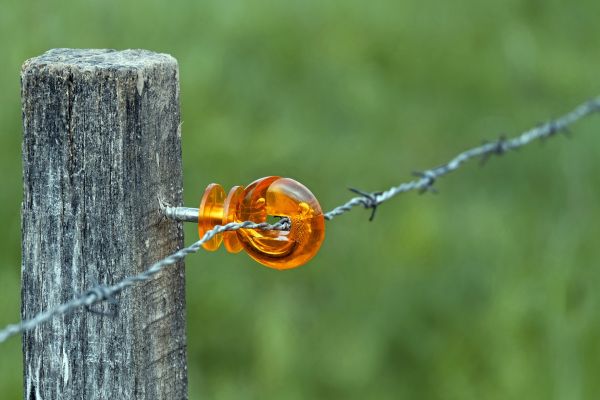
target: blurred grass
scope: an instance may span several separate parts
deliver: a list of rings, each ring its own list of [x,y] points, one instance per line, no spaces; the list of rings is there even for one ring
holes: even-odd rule
[[[556,0],[485,2],[379,1],[222,1],[120,2],[116,1],[54,2],[4,0],[0,14],[0,167],[3,189],[0,193],[0,258],[0,326],[19,319],[19,202],[21,197],[19,67],[24,60],[55,47],[144,48],[173,54],[180,62],[186,204],[196,204],[206,184],[215,181],[228,187],[268,175],[289,175],[310,187],[327,211],[348,198],[347,186],[378,190],[408,179],[410,171],[440,164],[460,150],[504,133],[515,134],[600,93],[600,54],[597,50],[599,2],[590,0],[567,5]],[[559,138],[491,162],[483,170],[471,165],[439,183],[440,196],[405,195],[382,206],[374,223],[367,223],[368,212],[358,210],[327,224],[327,238],[319,255],[305,267],[281,274],[261,267],[242,255],[202,253],[187,260],[187,279],[190,397],[217,399],[303,399],[307,398],[374,399],[594,399],[600,391],[600,317],[598,225],[600,119],[596,117],[576,125],[574,140]],[[16,338],[1,346],[0,389],[3,399],[21,396],[20,342]],[[195,241],[195,228],[187,226],[187,242]]]

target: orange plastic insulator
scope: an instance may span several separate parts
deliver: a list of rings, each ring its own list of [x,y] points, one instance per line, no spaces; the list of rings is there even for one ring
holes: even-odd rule
[[[226,199],[225,200],[223,212],[223,220],[222,222],[224,225],[231,222],[236,222],[236,217],[238,210],[238,206],[243,198],[244,194],[244,190],[243,186],[234,186],[230,191]],[[237,236],[237,233],[232,231],[223,232],[224,238],[224,245],[228,252],[233,253],[237,253],[241,251],[243,247]]]
[[[201,239],[203,237],[205,232],[211,229],[216,225],[221,225],[223,221],[223,211],[225,196],[225,192],[221,185],[212,183],[213,184],[208,185],[202,198],[199,208],[198,228]],[[223,239],[223,235],[219,233],[203,244],[203,247],[208,250],[213,251],[219,247]]]
[[[304,186],[293,179],[269,176],[257,180],[248,185],[245,189],[241,186],[234,186],[226,197],[223,188],[217,184],[210,184],[206,189],[200,204],[198,226],[200,238],[215,225],[224,225],[230,222],[252,221],[258,223],[267,222],[269,216],[288,217],[292,223],[289,231],[282,230],[241,229],[218,234],[202,245],[206,250],[216,250],[223,241],[228,252],[237,253],[243,248],[253,259],[266,266],[277,269],[288,269],[297,267],[306,263],[317,253],[324,238],[325,230],[323,212],[315,196]]]

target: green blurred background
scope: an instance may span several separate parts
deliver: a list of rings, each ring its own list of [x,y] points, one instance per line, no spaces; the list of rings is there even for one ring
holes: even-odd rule
[[[553,0],[485,2],[474,0],[438,2],[424,0],[364,1],[150,1],[137,3],[112,0],[62,1],[3,0],[0,6],[0,225],[0,326],[19,318],[21,161],[20,156],[21,125],[18,71],[23,61],[54,47],[143,48],[173,54],[180,64],[185,204],[195,206],[207,184],[214,181],[229,187],[267,175],[287,175],[307,184],[327,211],[349,198],[348,186],[377,191],[411,178],[409,172],[437,165],[463,149],[504,133],[513,135],[600,93],[600,2],[593,0],[568,3]],[[368,212],[358,209],[327,224],[327,238],[318,256],[303,268],[281,273],[260,266],[245,256],[203,252],[186,260],[190,398],[231,399],[592,399],[600,396],[600,246],[600,208],[600,118],[593,117],[576,125],[572,141],[561,137],[491,161],[482,169],[474,163],[438,183],[439,195],[404,194],[381,207],[374,222],[368,223]],[[0,345],[0,397],[21,397],[21,349],[18,337]],[[196,240],[195,226],[186,227],[186,243]]]

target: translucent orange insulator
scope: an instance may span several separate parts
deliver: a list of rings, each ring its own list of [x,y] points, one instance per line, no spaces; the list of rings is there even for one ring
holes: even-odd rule
[[[202,238],[205,232],[211,229],[216,225],[221,225],[223,221],[223,211],[225,196],[225,192],[221,185],[213,183],[208,185],[202,198],[199,208],[198,228],[200,237]],[[223,239],[223,234],[217,234],[203,244],[203,247],[208,250],[213,251],[219,247]]]
[[[239,204],[243,198],[244,194],[244,190],[243,186],[234,186],[230,191],[226,199],[225,200],[223,212],[223,219],[222,223],[225,224],[232,222],[236,222],[236,217]],[[241,251],[243,247],[237,236],[237,233],[233,231],[228,231],[223,233],[224,239],[224,245],[228,252],[237,253]]]
[[[288,217],[292,223],[289,231],[281,230],[242,229],[217,235],[203,245],[206,250],[216,250],[223,241],[228,252],[238,252],[243,248],[253,259],[266,266],[278,269],[288,269],[297,267],[307,262],[317,253],[324,238],[324,218],[321,207],[313,194],[303,185],[293,179],[270,176],[254,181],[245,188],[238,186],[232,188],[226,198],[223,188],[217,184],[212,184],[207,187],[200,204],[198,224],[200,238],[215,225],[223,225],[230,222],[252,221],[258,223],[267,222],[268,216]]]

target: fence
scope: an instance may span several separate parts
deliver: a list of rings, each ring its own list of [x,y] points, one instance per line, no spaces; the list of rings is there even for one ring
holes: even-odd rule
[[[23,331],[25,395],[27,399],[40,398],[187,398],[184,280],[183,257],[199,250],[203,243],[219,232],[246,228],[267,229],[287,229],[288,220],[272,225],[248,221],[217,226],[192,246],[184,248],[179,208],[162,204],[181,204],[182,188],[177,63],[171,56],[143,51],[70,50],[63,49],[50,51],[25,63],[22,74],[24,198],[23,202],[22,321],[0,331],[0,342]],[[371,220],[380,204],[403,192],[432,190],[436,180],[476,157],[484,163],[488,158],[561,133],[568,133],[568,127],[580,119],[600,110],[600,97],[579,106],[565,116],[538,126],[511,139],[501,138],[461,153],[445,164],[416,174],[418,178],[382,192],[371,193],[350,189],[359,195],[324,215],[328,221],[358,206],[371,209]],[[128,295],[119,297],[118,312],[114,312],[115,295],[129,288]],[[71,313],[81,307],[87,307],[89,313]]]
[[[72,299],[74,293],[85,292],[91,284],[113,282],[142,271],[144,267],[182,247],[183,235],[181,225],[162,218],[157,198],[179,205],[182,199],[181,150],[179,130],[178,73],[176,61],[170,56],[143,51],[65,50],[59,48],[26,62],[22,70],[24,196],[22,210],[22,319],[30,318],[46,308]],[[115,313],[112,304],[96,305],[94,313],[70,313],[23,334],[25,395],[29,399],[63,398],[99,398],[178,399],[187,397],[184,279],[183,263],[179,263],[144,286],[137,286],[119,301],[119,311]]]

